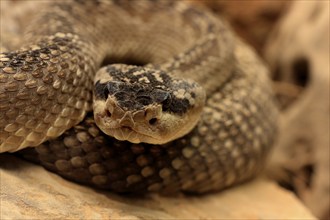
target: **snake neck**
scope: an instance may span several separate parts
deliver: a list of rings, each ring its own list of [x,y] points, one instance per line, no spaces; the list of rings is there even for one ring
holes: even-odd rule
[[[180,1],[130,1],[120,0],[90,1],[86,2],[75,0],[58,3],[54,3],[33,23],[37,23],[26,37],[27,41],[36,40],[56,35],[59,31],[64,34],[70,34],[77,38],[74,42],[66,36],[64,40],[72,41],[79,49],[83,57],[87,57],[93,69],[98,69],[105,60],[111,63],[135,60],[140,64],[151,64],[156,67],[178,77],[191,79],[203,86],[210,95],[219,85],[225,83],[231,74],[234,63],[232,34],[227,29],[226,25],[212,14],[206,10],[199,9]],[[173,20],[167,23],[168,18]]]

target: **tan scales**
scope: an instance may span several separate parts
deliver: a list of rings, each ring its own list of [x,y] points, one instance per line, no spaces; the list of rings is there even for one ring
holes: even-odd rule
[[[25,149],[25,157],[36,160],[47,168],[71,180],[113,190],[119,192],[143,192],[150,191],[173,192],[181,191],[201,193],[218,190],[243,182],[255,176],[263,167],[275,136],[277,112],[269,82],[267,69],[251,49],[233,35],[223,21],[205,9],[195,8],[184,1],[89,1],[85,2],[76,0],[51,4],[31,23],[19,49],[1,53],[0,58],[0,152],[12,152],[31,146],[37,146],[35,150]],[[186,135],[163,145],[155,145],[117,141],[101,132],[89,115],[85,118],[87,112],[91,112],[92,104],[93,81],[96,72],[107,57],[122,61],[134,59],[157,69],[154,75],[158,82],[164,81],[159,71],[164,71],[171,76],[193,80],[204,88],[206,95],[206,103],[197,125]],[[174,91],[178,99],[189,98],[189,105],[195,105],[195,98],[181,89]],[[148,77],[139,80],[151,84]],[[143,74],[135,71],[135,77]]]

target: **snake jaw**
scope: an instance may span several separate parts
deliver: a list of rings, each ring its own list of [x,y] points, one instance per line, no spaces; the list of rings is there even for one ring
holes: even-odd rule
[[[153,144],[163,144],[178,138],[186,134],[194,127],[197,122],[199,117],[191,117],[191,115],[179,116],[167,113],[162,111],[162,105],[151,105],[142,110],[134,111],[123,111],[109,96],[107,104],[96,104],[99,107],[94,108],[94,115],[95,121],[99,128],[106,134],[122,141],[128,141],[134,143],[141,143],[141,142]],[[109,103],[113,103],[113,107],[107,108]],[[103,109],[99,111],[101,105],[103,105]],[[182,126],[183,123],[186,126]]]

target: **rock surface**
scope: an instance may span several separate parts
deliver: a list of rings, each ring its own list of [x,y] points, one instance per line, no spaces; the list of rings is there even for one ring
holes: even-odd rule
[[[0,154],[1,200],[0,219],[63,219],[68,218],[73,219],[156,219],[239,219],[315,219],[303,205],[296,199],[294,195],[282,189],[270,181],[259,179],[241,186],[229,189],[223,192],[202,196],[187,196],[181,195],[174,197],[168,197],[156,195],[138,196],[119,195],[104,191],[96,190],[67,181],[56,175],[45,170],[41,167],[27,162],[8,154]]]

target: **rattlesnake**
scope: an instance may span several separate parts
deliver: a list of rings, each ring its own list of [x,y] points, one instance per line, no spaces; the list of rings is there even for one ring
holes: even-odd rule
[[[30,25],[19,50],[1,53],[0,60],[0,152],[14,152],[30,146],[38,146],[21,151],[28,158],[36,160],[47,168],[75,181],[121,192],[143,192],[150,191],[173,192],[180,191],[200,193],[219,190],[252,178],[262,169],[275,136],[277,109],[274,103],[266,68],[251,49],[234,35],[223,21],[205,9],[196,8],[184,1],[151,1],[99,0],[91,1],[74,0],[50,3]],[[95,74],[105,60],[120,61],[133,60],[145,66],[115,64],[103,68]],[[94,119],[90,111],[94,104]],[[115,137],[119,140],[109,137],[105,133]]]

